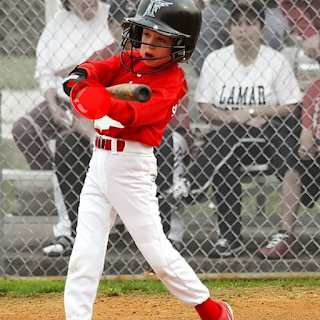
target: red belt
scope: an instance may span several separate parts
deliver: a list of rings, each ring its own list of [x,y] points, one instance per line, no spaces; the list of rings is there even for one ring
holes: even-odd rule
[[[114,141],[114,139],[112,140],[104,138],[100,136],[97,136],[95,139],[95,146],[100,149],[109,150],[107,151],[112,151],[111,144],[112,146],[112,141]],[[122,152],[124,149],[125,145],[125,141],[121,140],[115,140],[116,142],[116,146],[117,152]]]

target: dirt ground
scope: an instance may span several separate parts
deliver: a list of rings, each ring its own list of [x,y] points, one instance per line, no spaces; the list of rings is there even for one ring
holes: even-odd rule
[[[240,288],[223,288],[211,289],[212,298],[226,301],[233,307],[235,320],[320,320],[320,287],[296,286],[276,287],[268,286]],[[106,297],[100,294],[97,298],[95,303],[93,320],[163,320],[200,320],[194,308],[185,306],[168,293],[151,294],[131,293],[126,295],[111,297]],[[47,293],[38,297],[26,298],[1,296],[0,301],[0,320],[65,320],[63,309],[63,295]]]

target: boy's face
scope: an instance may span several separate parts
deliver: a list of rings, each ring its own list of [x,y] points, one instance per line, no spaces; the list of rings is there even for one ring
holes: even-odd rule
[[[263,35],[263,29],[261,29],[261,24],[259,20],[255,19],[252,21],[242,14],[237,21],[230,23],[230,35],[233,41],[233,43],[244,48],[248,48],[257,43],[261,42]]]
[[[145,64],[149,67],[156,68],[165,64],[172,60],[171,51],[172,53],[172,48],[171,48],[174,43],[174,39],[170,37],[162,35],[158,33],[145,28],[144,27],[142,35],[140,51],[141,56],[144,60]],[[165,46],[165,48],[157,47],[158,46]],[[153,60],[156,58],[160,58],[162,59]]]

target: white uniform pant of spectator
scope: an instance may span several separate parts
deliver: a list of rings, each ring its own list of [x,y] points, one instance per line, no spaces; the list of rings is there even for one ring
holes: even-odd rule
[[[89,320],[92,316],[92,307],[95,299],[98,286],[103,270],[109,234],[115,222],[118,213],[135,242],[140,251],[166,287],[181,301],[190,306],[195,306],[202,303],[209,298],[209,291],[200,281],[190,266],[172,246],[170,242],[164,234],[158,207],[158,200],[156,196],[157,187],[155,183],[157,169],[156,160],[153,154],[153,149],[142,144],[126,141],[124,152],[108,151],[100,149],[94,149],[91,163],[81,195],[78,220],[77,235],[69,264],[68,275],[65,288],[65,308],[67,320]],[[126,151],[126,146],[134,144],[130,151]]]
[[[71,224],[67,210],[60,187],[56,174],[54,174],[53,177],[53,184],[54,200],[58,216],[58,222],[57,224],[53,226],[53,233],[56,238],[63,236],[71,237]]]
[[[173,140],[174,163],[173,180],[174,185],[185,172],[186,168],[183,162],[184,157],[186,157],[188,153],[188,146],[186,141],[184,137],[180,134],[174,131],[172,136]],[[182,242],[185,229],[184,221],[183,219],[184,207],[182,203],[180,203],[176,210],[172,212],[170,219],[170,231],[168,235],[168,238],[173,241]]]

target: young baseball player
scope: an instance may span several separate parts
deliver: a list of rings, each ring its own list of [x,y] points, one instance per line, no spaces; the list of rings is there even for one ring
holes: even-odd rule
[[[192,0],[171,0],[167,2],[158,0],[141,0],[136,16],[128,19],[128,27],[123,33],[122,51],[119,55],[102,62],[87,62],[79,65],[65,81],[64,86],[66,93],[70,94],[69,82],[71,76],[75,83],[86,78],[100,83],[106,87],[123,83],[136,83],[148,85],[152,91],[152,98],[147,102],[143,103],[119,101],[111,98],[111,107],[106,117],[95,121],[96,134],[94,150],[80,199],[77,234],[69,265],[65,289],[65,311],[67,320],[88,320],[92,318],[93,306],[100,278],[102,274],[109,234],[118,213],[139,249],[165,286],[180,300],[190,306],[194,306],[202,320],[234,320],[230,306],[224,302],[216,302],[210,299],[208,289],[203,285],[189,265],[173,247],[164,234],[159,214],[155,180],[157,175],[157,166],[153,150],[153,146],[159,146],[164,129],[175,114],[179,100],[183,95],[182,85],[184,74],[177,64],[189,59],[193,52],[198,36],[201,23],[201,13]],[[131,50],[124,49],[129,41]]]

